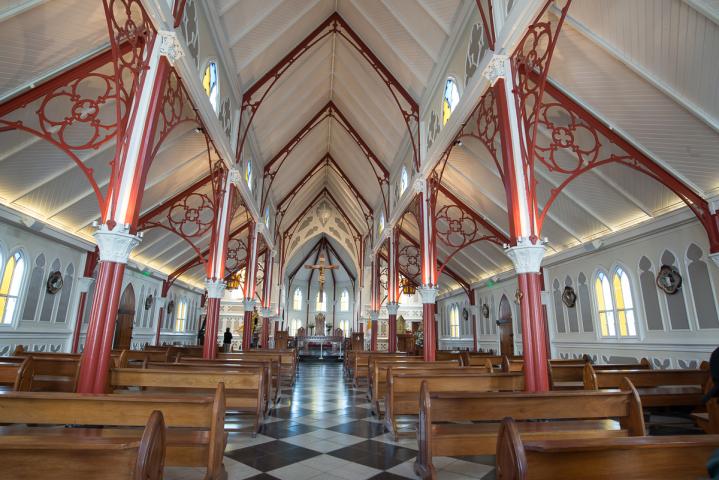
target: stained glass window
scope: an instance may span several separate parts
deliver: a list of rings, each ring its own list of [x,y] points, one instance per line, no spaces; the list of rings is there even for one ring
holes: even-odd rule
[[[615,336],[616,332],[614,316],[614,310],[610,284],[607,275],[603,272],[599,272],[595,281],[595,292],[600,324],[600,331],[602,336]]]
[[[457,339],[460,335],[459,320],[459,310],[457,305],[453,305],[450,310],[449,322],[450,330],[450,336]]]
[[[0,324],[11,324],[13,320],[24,273],[25,265],[24,257],[19,251],[10,256],[4,266],[0,283]],[[2,261],[2,255],[0,255],[0,261]]]
[[[446,124],[459,101],[459,90],[456,81],[452,78],[448,78],[445,85],[442,103],[442,115],[443,125],[447,125]]]
[[[378,235],[381,235],[384,230],[385,226],[385,222],[384,213],[381,213],[379,218],[378,225]]]
[[[177,308],[175,327],[175,332],[184,332],[186,328],[187,314],[187,301],[183,299],[182,301],[181,299]]]
[[[349,294],[347,289],[344,289],[341,294],[340,301],[340,310],[341,312],[345,312],[349,311]]]
[[[400,175],[399,192],[400,197],[404,192],[406,189],[408,185],[408,173],[406,167],[403,166]]]
[[[253,178],[252,163],[249,159],[246,164],[245,173],[245,179],[248,186],[250,190],[252,190],[253,184],[252,180]]]
[[[302,309],[302,294],[301,289],[297,288],[294,293],[293,298],[293,310],[297,311],[301,311]]]
[[[621,267],[617,267],[613,276],[613,282],[614,302],[616,309],[616,316],[618,323],[618,327],[619,335],[623,337],[628,336],[635,336],[637,335],[632,294],[628,275]]]
[[[208,62],[208,63],[204,73],[202,82],[205,92],[208,96],[213,109],[216,113],[218,110],[218,106],[219,92],[218,85],[217,64],[213,61]]]
[[[267,228],[268,227],[269,229],[270,217],[270,210],[269,205],[267,208],[266,206],[264,217],[264,222]]]
[[[317,292],[316,303],[316,311],[321,312],[327,311],[326,310],[326,296],[324,290]]]
[[[293,336],[297,335],[297,331],[302,325],[301,320],[297,319],[298,318],[294,318],[290,320],[289,329],[289,334]]]

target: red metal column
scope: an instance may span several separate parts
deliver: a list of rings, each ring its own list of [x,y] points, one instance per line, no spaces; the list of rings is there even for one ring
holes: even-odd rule
[[[166,303],[166,298],[162,296],[158,304],[160,305],[158,313],[157,328],[156,328],[154,344],[156,346],[160,346],[161,329],[163,321],[165,305]]]
[[[217,355],[217,343],[219,322],[219,318],[221,298],[208,297],[206,305],[207,312],[206,329],[203,350],[203,358],[208,359],[214,359]]]
[[[102,214],[103,223],[94,234],[99,247],[100,262],[85,346],[81,360],[77,389],[81,393],[103,393],[107,390],[112,343],[125,266],[131,252],[140,240],[134,233],[144,190],[145,178],[152,155],[152,150],[165,81],[168,77],[170,68],[167,58],[160,56],[160,41],[155,41],[152,46],[152,51],[133,105],[134,109],[128,122],[127,142],[116,160],[116,167],[107,194],[108,201]]]
[[[399,306],[398,302],[399,296],[399,267],[397,251],[399,236],[399,229],[394,226],[389,241],[388,276],[388,290],[387,294],[388,298],[387,308],[388,314],[388,352],[393,353],[397,351],[397,314]]]
[[[473,345],[472,349],[473,353],[477,351],[478,340],[477,333],[477,327],[476,302],[474,290],[472,290],[469,296],[470,312],[470,317],[472,324]]]
[[[505,171],[511,240],[513,245],[507,249],[507,254],[513,261],[518,277],[522,330],[525,384],[525,390],[532,392],[549,391],[548,366],[548,355],[545,337],[546,326],[541,303],[541,282],[539,270],[544,251],[543,243],[533,234],[534,230],[531,202],[520,152],[520,130],[514,112],[515,106],[511,84],[503,78],[498,78],[494,86],[494,91],[498,106],[501,145]],[[505,77],[511,78],[511,67],[509,61],[505,59],[504,64]]]
[[[431,182],[422,181],[419,185],[419,194],[420,235],[422,270],[422,285],[418,290],[422,298],[423,308],[424,356],[425,361],[434,361],[436,357],[436,333],[435,316],[437,289],[437,274],[436,245],[434,231],[434,205],[433,190]]]
[[[370,346],[370,351],[377,351],[378,326],[378,312],[372,311],[370,314],[371,329]]]
[[[262,317],[262,334],[260,344],[261,349],[267,349],[269,346],[269,334],[270,322],[268,317]]]
[[[387,304],[388,318],[388,352],[393,353],[397,351],[397,313],[399,306],[396,302],[395,304]]]

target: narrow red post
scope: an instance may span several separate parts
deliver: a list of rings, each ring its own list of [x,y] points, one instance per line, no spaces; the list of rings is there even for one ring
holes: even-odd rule
[[[509,59],[497,56],[498,67],[496,71],[502,72],[501,77],[495,79],[494,90],[497,101],[501,146],[504,165],[510,229],[512,245],[507,248],[506,253],[513,263],[517,274],[520,296],[525,384],[525,390],[532,392],[549,391],[548,366],[548,356],[545,333],[546,323],[542,310],[540,269],[545,250],[544,242],[537,238],[533,203],[527,186],[532,180],[527,181],[521,153],[521,129],[517,121],[515,95],[510,81],[505,80],[512,78],[512,67]]]
[[[393,353],[397,352],[397,316],[399,304],[395,302],[387,304],[388,318],[388,352]]]
[[[253,324],[252,326],[252,318],[254,310],[255,304],[255,300],[245,300],[244,303],[243,335],[242,338],[242,350],[249,350],[251,347]]]
[[[166,298],[162,297],[158,300],[159,309],[154,343],[155,346],[159,346],[161,345],[160,341],[161,337],[161,330],[164,317],[164,311],[166,303]]]
[[[475,295],[474,290],[472,289],[469,296],[470,313],[470,317],[472,324],[473,346],[471,351],[476,352],[478,348],[477,323],[477,311]]]
[[[208,298],[206,304],[207,313],[206,330],[203,351],[203,359],[214,359],[217,355],[217,343],[219,322],[219,318],[221,298],[210,296],[210,292],[208,290]]]
[[[422,286],[417,290],[421,297],[423,305],[423,311],[424,357],[425,361],[435,361],[436,355],[436,345],[437,341],[435,319],[436,299],[438,291],[437,286],[436,240],[434,233],[434,195],[431,181],[419,180],[415,185],[419,199],[419,213],[421,221],[420,230],[420,247],[422,266]]]
[[[123,148],[117,150],[118,154],[114,160],[117,170],[113,170],[102,214],[102,223],[94,234],[99,250],[99,266],[85,346],[81,359],[77,387],[79,393],[103,393],[107,390],[112,343],[125,266],[133,249],[139,244],[141,238],[135,235],[136,224],[143,195],[146,176],[151,160],[157,125],[163,99],[163,91],[170,72],[170,63],[164,55],[175,55],[178,51],[161,48],[165,39],[156,38],[146,46],[150,51],[138,80],[139,86],[133,100],[125,134],[117,142],[123,142]],[[119,78],[121,72],[115,72]]]
[[[371,329],[370,346],[370,351],[377,351],[378,327],[378,321],[379,313],[376,311],[371,311],[370,314]]]
[[[263,349],[269,349],[269,340],[270,334],[269,336],[270,321],[268,317],[263,316],[262,321],[262,333],[261,337],[260,346]]]

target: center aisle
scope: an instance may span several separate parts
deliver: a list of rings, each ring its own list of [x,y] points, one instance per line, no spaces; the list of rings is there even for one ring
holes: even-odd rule
[[[247,432],[231,433],[226,452],[225,463],[230,479],[272,479],[295,480],[318,479],[396,479],[417,478],[413,472],[413,465],[417,452],[417,443],[413,435],[394,443],[389,434],[385,434],[379,420],[371,415],[370,404],[366,398],[366,388],[354,389],[343,376],[342,364],[333,361],[300,362],[297,380],[293,390],[284,390],[280,403],[272,410],[261,431],[254,440]],[[494,479],[494,470],[489,457],[468,459],[435,458],[439,479]],[[182,474],[177,476],[173,474],[172,479],[192,478]],[[227,429],[232,428],[231,417],[228,417]]]

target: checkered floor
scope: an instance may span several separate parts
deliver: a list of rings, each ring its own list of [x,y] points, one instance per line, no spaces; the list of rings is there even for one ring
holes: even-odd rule
[[[225,465],[231,480],[256,479],[305,480],[312,479],[396,479],[417,478],[412,471],[418,444],[412,434],[395,443],[385,431],[379,420],[372,416],[365,389],[356,389],[344,378],[340,362],[301,362],[298,377],[294,390],[284,390],[280,403],[273,408],[260,433],[254,439],[250,436],[248,419],[227,416],[226,428],[231,432],[225,455]],[[494,457],[449,458],[435,457],[433,461],[440,479],[494,479]],[[169,468],[164,478],[171,480],[193,480],[202,478],[203,469]]]

